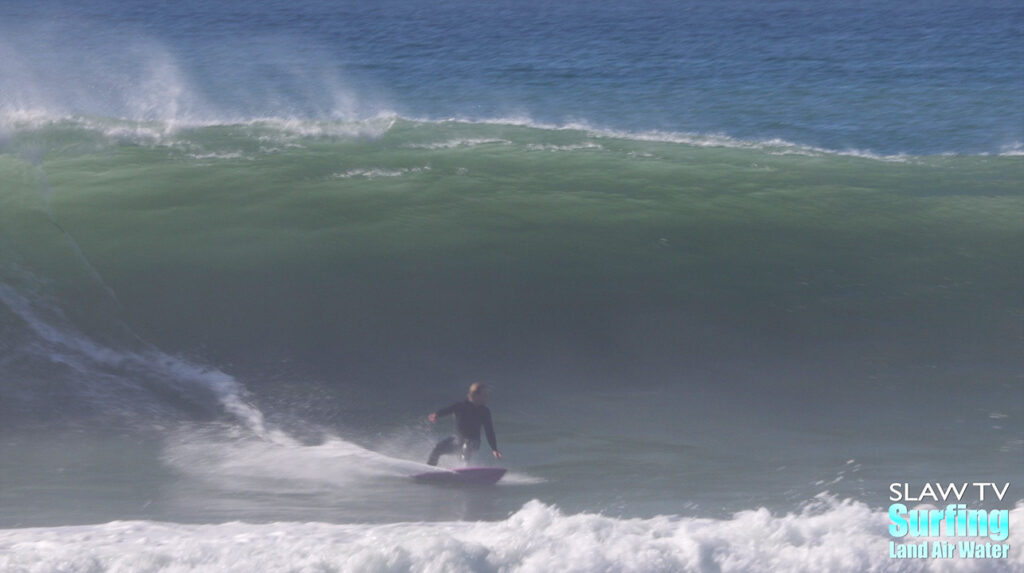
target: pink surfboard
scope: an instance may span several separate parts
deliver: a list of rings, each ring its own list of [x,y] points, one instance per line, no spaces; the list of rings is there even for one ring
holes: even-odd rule
[[[506,468],[494,467],[468,467],[451,470],[439,470],[416,474],[411,477],[416,481],[422,483],[449,484],[493,484],[500,480],[506,472]]]

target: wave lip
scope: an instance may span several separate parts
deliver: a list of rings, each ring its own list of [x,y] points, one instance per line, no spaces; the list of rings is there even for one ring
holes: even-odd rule
[[[0,106],[0,135],[9,138],[13,135],[51,130],[76,130],[83,136],[100,136],[111,142],[158,145],[175,145],[192,133],[206,129],[229,128],[236,133],[275,143],[322,139],[380,138],[399,127],[412,131],[431,130],[440,132],[439,139],[415,137],[402,145],[407,149],[437,151],[512,144],[517,138],[505,133],[510,128],[558,137],[571,137],[571,142],[559,144],[541,141],[526,144],[526,148],[533,151],[583,151],[604,149],[603,142],[618,141],[757,151],[773,156],[842,157],[904,163],[931,156],[965,156],[961,153],[949,152],[918,155],[903,153],[881,153],[869,149],[821,147],[779,138],[739,138],[724,132],[682,132],[658,129],[630,130],[599,126],[585,121],[557,123],[537,121],[527,116],[479,118],[459,117],[438,118],[406,115],[388,109],[359,114],[333,114],[323,117],[288,114],[226,114],[116,115],[108,116],[68,111],[60,108]],[[1021,142],[1014,142],[1003,146],[993,153],[978,153],[965,155],[1018,157],[1024,154]]]

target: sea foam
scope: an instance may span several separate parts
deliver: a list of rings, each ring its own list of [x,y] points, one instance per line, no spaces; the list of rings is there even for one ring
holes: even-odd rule
[[[218,571],[330,571],[349,572],[376,571],[527,572],[556,571],[579,572],[612,571],[652,573],[662,571],[778,572],[795,571],[1012,571],[1024,566],[1024,554],[1013,549],[1007,559],[890,560],[884,514],[860,503],[821,496],[799,512],[778,516],[765,509],[742,511],[725,520],[672,516],[624,519],[591,513],[569,514],[534,499],[503,521],[375,524],[282,523],[231,523],[200,525],[138,521],[48,528],[0,530],[0,569],[13,572]],[[1024,542],[1023,530],[1017,529],[1008,541],[1013,548]],[[1024,518],[1024,504],[1012,511],[1014,521]]]

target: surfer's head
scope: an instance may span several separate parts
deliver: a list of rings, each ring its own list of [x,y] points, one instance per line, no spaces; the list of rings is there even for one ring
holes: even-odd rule
[[[485,403],[488,397],[486,385],[478,382],[473,384],[469,387],[468,398],[473,404],[481,405]]]

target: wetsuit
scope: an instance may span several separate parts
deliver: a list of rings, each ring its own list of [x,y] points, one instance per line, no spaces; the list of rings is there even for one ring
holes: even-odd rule
[[[497,450],[495,434],[493,428],[490,409],[483,405],[477,405],[468,400],[463,400],[435,412],[437,417],[443,417],[454,413],[457,434],[439,442],[431,453],[427,463],[431,465],[437,465],[440,456],[461,451],[462,460],[466,461],[480,446],[480,431],[483,426],[491,450]]]

